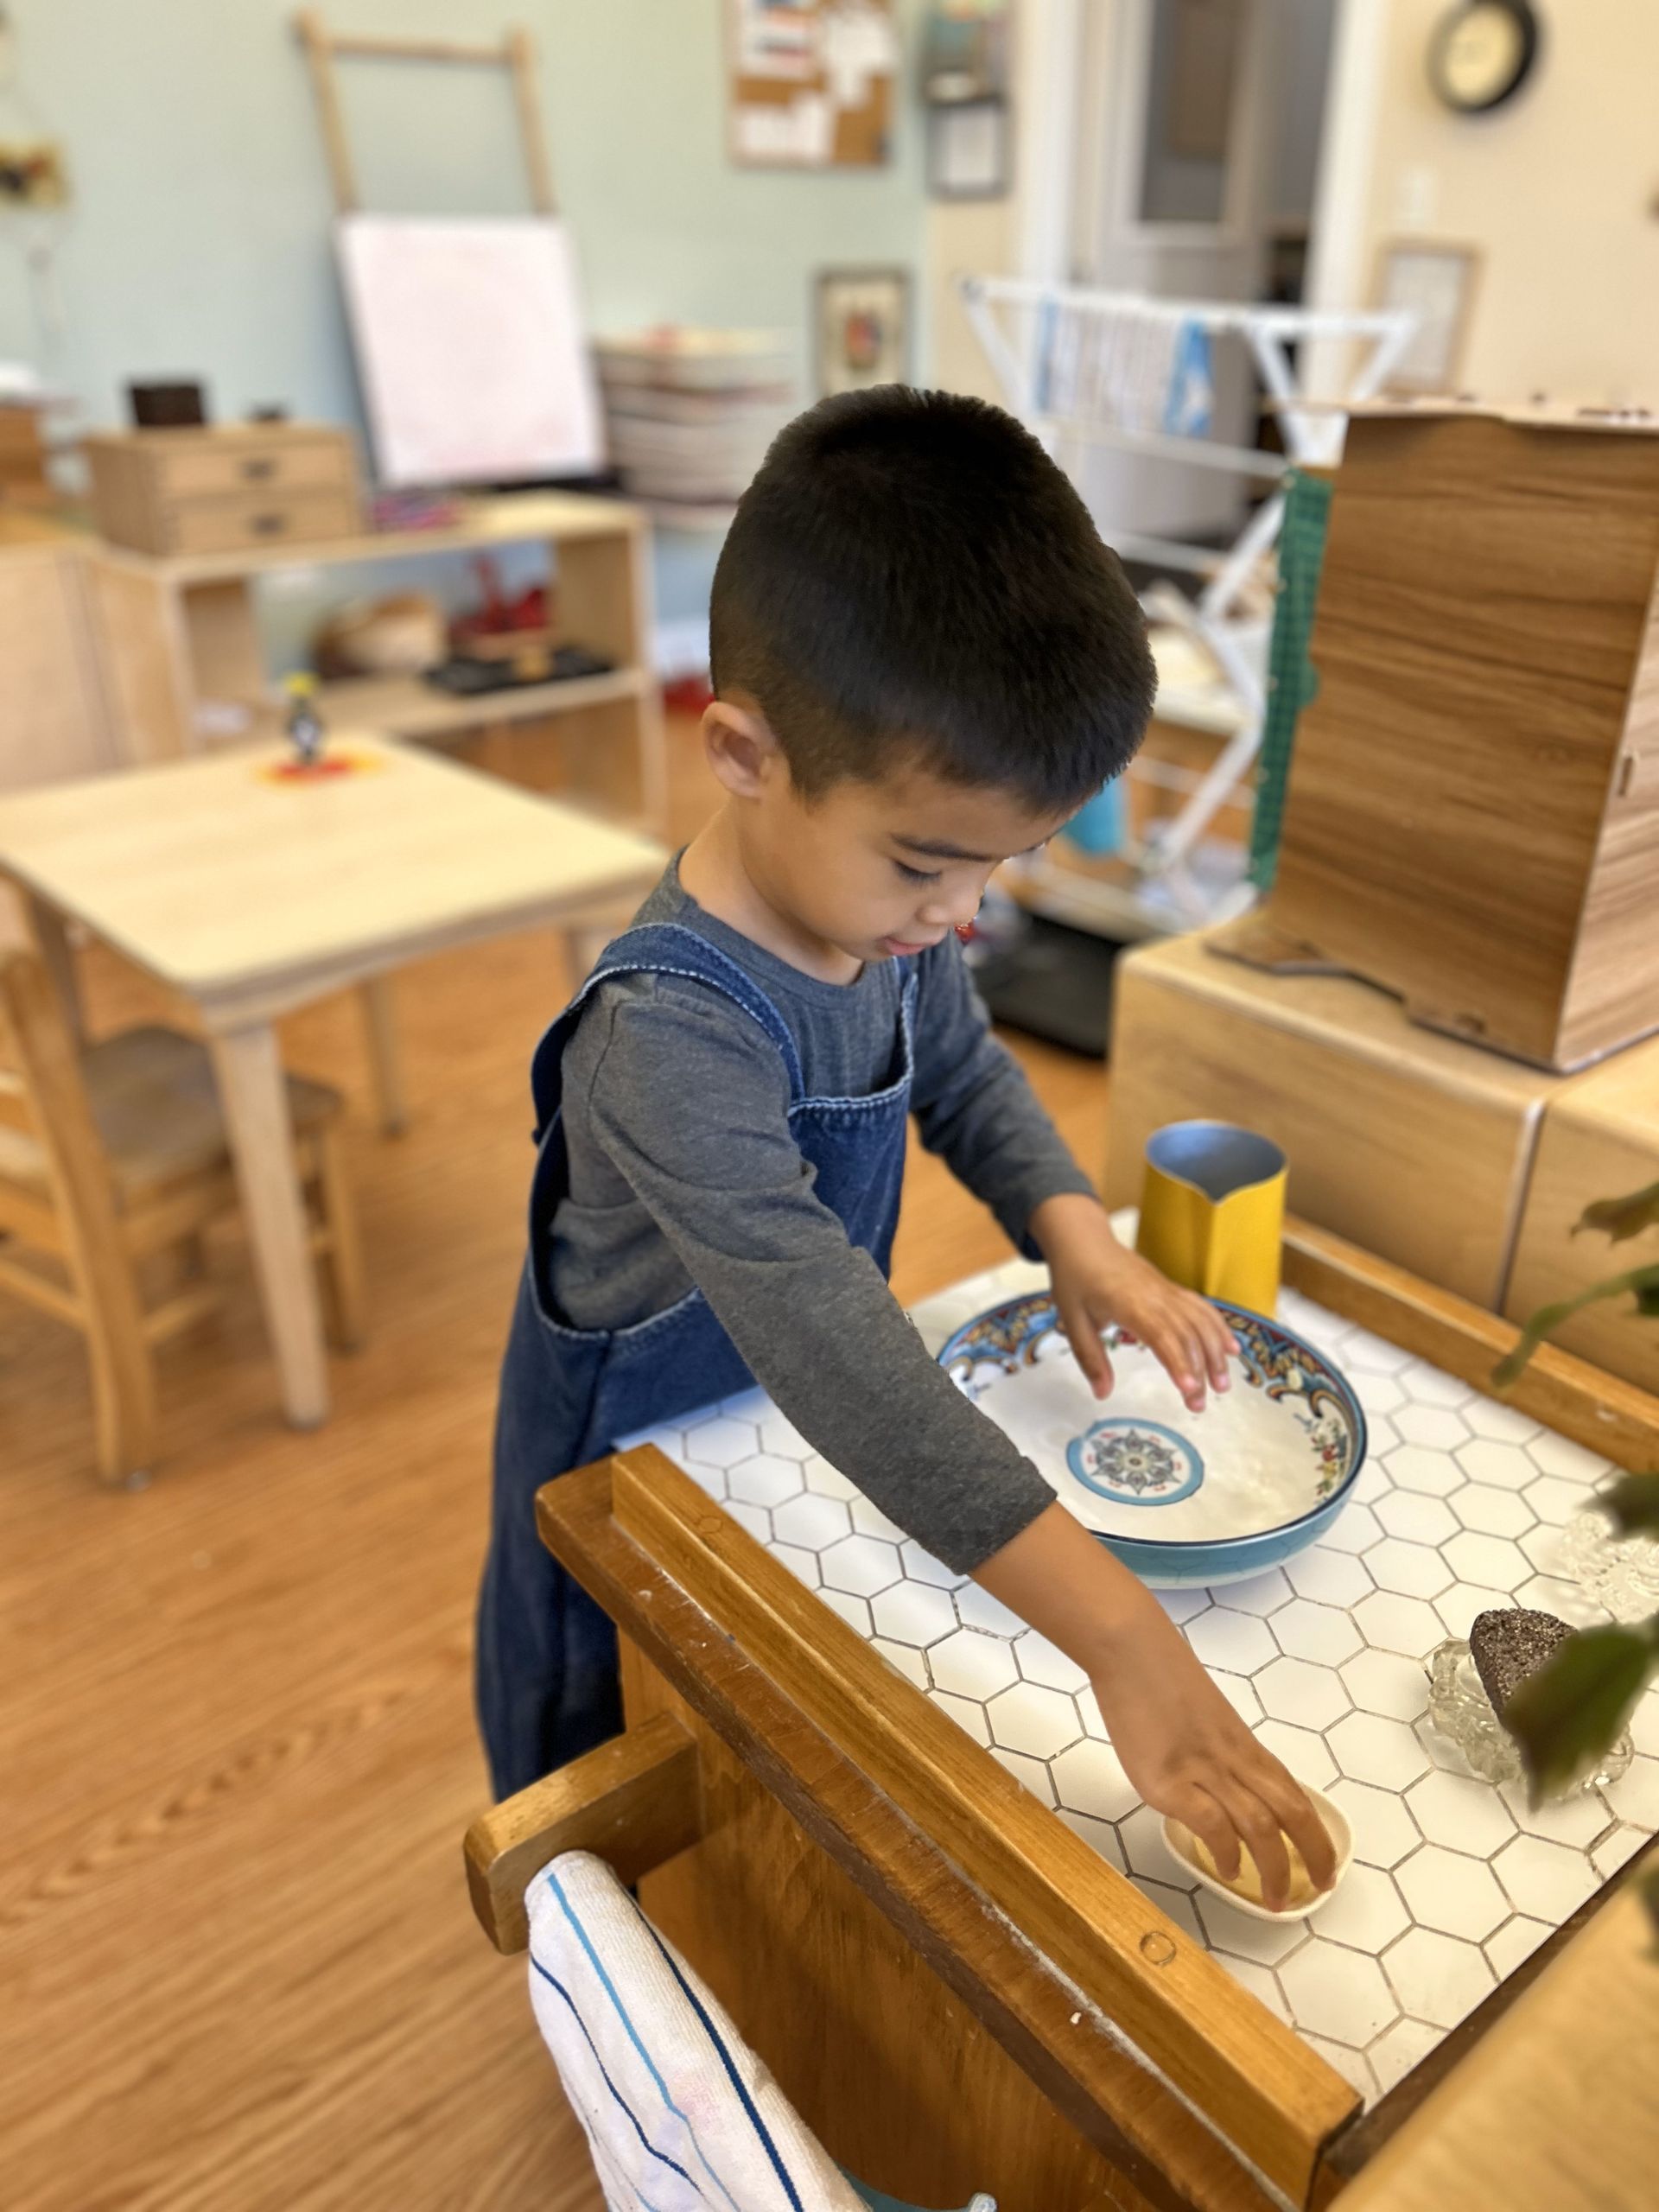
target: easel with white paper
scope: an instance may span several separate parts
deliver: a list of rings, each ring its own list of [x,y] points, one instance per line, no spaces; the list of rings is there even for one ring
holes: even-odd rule
[[[603,432],[571,242],[557,215],[528,31],[511,29],[497,46],[333,33],[309,10],[296,20],[314,86],[336,207],[338,257],[380,482],[392,487],[543,481],[592,473],[604,463]],[[509,73],[533,214],[512,219],[422,219],[373,215],[363,210],[339,95],[335,66],[341,59],[499,68]]]
[[[532,205],[540,215],[556,215],[550,161],[535,84],[535,48],[530,31],[519,26],[508,29],[496,46],[380,35],[338,34],[329,30],[318,13],[306,9],[296,16],[294,25],[306,59],[318,106],[330,177],[338,212],[343,216],[360,211],[361,203],[334,71],[340,60],[365,60],[429,65],[502,68],[510,73]]]

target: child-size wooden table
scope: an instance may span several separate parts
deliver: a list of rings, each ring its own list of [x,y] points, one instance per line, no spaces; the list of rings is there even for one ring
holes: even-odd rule
[[[330,754],[344,771],[312,780],[287,777],[288,747],[267,746],[36,791],[0,801],[0,873],[22,888],[73,1019],[77,1011],[66,925],[78,922],[179,995],[199,1018],[213,1054],[286,1413],[297,1427],[320,1423],[329,1409],[321,1323],[285,1108],[275,1026],[282,1015],[346,986],[362,989],[383,1114],[390,1127],[403,1120],[402,1084],[385,977],[398,964],[446,948],[538,925],[569,931],[574,962],[583,963],[594,918],[627,907],[655,882],[666,856],[654,843],[422,752],[366,734],[336,734]]]
[[[1309,1920],[1266,1925],[1194,1886],[1115,1758],[1079,1670],[972,1585],[925,1555],[753,1391],[669,1425],[540,1493],[542,1533],[621,1629],[626,1733],[481,1818],[467,1843],[475,1905],[501,1948],[523,1948],[524,1886],[562,1849],[601,1852],[700,1971],[831,2152],[877,2185],[920,2203],[956,2203],[981,2186],[1014,2212],[1267,2212],[1287,2203],[1321,2212],[1342,2192],[1381,2212],[1457,2203],[1566,2212],[1645,2203],[1659,2145],[1650,2087],[1656,2033],[1643,1909],[1624,1878],[1659,1823],[1659,1689],[1637,1705],[1633,1764],[1612,1786],[1541,1810],[1475,1775],[1427,1723],[1423,1656],[1489,1605],[1543,1604],[1578,1622],[1606,1617],[1573,1565],[1573,1531],[1610,1463],[1659,1465],[1659,1405],[1550,1350],[1502,1404],[1483,1387],[1514,1329],[1300,1224],[1287,1237],[1287,1318],[1343,1363],[1368,1408],[1373,1449],[1353,1500],[1324,1541],[1255,1581],[1169,1595],[1182,1630],[1262,1740],[1344,1806],[1357,1847],[1344,1885]],[[912,1318],[931,1349],[970,1314],[1042,1279],[1018,1262],[923,1304]]]

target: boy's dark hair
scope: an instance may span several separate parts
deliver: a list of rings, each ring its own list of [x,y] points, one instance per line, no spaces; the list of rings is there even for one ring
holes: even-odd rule
[[[740,503],[715,569],[710,613],[711,674],[716,694],[751,696],[779,739],[795,783],[810,799],[844,778],[874,779],[907,756],[956,783],[1012,790],[1038,809],[1075,807],[1122,770],[1136,751],[1149,717],[1156,678],[1141,609],[1115,554],[1103,544],[1076,490],[1034,438],[1005,411],[972,397],[888,385],[825,399],[785,427]]]

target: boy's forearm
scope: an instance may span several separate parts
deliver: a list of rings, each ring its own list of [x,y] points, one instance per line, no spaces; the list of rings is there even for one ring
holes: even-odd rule
[[[973,1579],[1094,1677],[1109,1669],[1116,1654],[1156,1615],[1158,1629],[1166,1625],[1161,1609],[1147,1588],[1057,1501],[1040,1513],[1020,1534],[975,1570]]]
[[[1071,1244],[1081,1237],[1118,1243],[1103,1203],[1092,1192],[1086,1193],[1066,1191],[1046,1198],[1031,1211],[1027,1227],[1027,1236],[1052,1266]]]

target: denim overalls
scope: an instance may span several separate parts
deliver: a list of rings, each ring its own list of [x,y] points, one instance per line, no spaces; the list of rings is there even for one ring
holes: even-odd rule
[[[794,1039],[782,1014],[748,975],[692,929],[670,923],[633,928],[611,944],[571,1005],[541,1039],[531,1065],[538,1155],[531,1185],[528,1253],[505,1357],[495,1440],[492,1535],[480,1599],[476,1666],[479,1715],[497,1795],[509,1795],[614,1734],[622,1727],[614,1630],[607,1617],[543,1547],[535,1526],[533,1496],[551,1478],[601,1458],[620,1438],[751,1387],[753,1378],[725,1331],[695,1287],[664,1313],[615,1332],[573,1330],[556,1313],[549,1288],[555,1212],[569,1185],[561,1118],[563,1055],[588,996],[606,977],[642,972],[689,976],[724,994],[767,1033],[789,1075],[791,1131],[816,1177],[815,1193],[887,1274],[898,1216],[912,1083],[916,974],[905,962],[899,1023],[887,1085],[867,1097],[808,1098]]]

